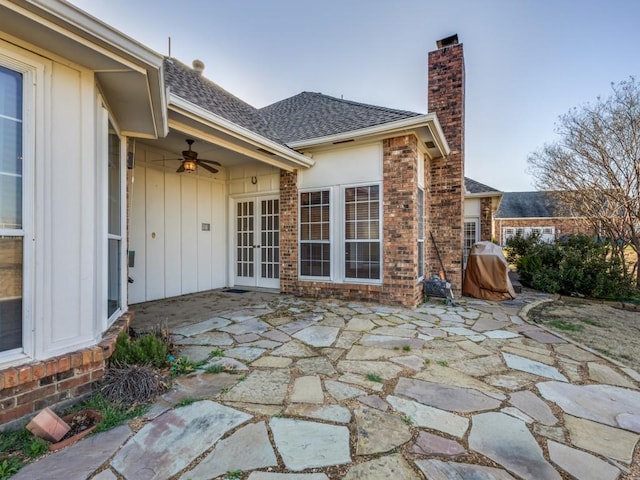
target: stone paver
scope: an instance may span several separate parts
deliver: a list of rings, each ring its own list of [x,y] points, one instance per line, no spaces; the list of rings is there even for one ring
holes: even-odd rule
[[[408,425],[403,419],[398,416],[383,412],[375,409],[364,407],[359,407],[354,412],[358,434],[356,450],[356,455],[364,455],[388,452],[410,440],[412,435]]]
[[[160,480],[168,478],[176,474],[215,443],[225,433],[251,418],[250,415],[210,401],[206,400],[170,411],[158,417],[152,422],[146,425],[127,442],[111,461],[111,466],[126,478],[139,480],[154,479]]]
[[[298,471],[310,468],[345,464],[351,461],[349,450],[349,431],[347,427],[304,421],[281,418],[272,418],[269,423],[277,450],[288,469]]]
[[[508,470],[523,478],[530,478],[538,480],[561,480],[560,475],[544,458],[540,447],[523,422],[508,415],[494,412],[475,415],[472,419],[472,427],[469,437],[469,448],[490,458]]]
[[[350,468],[342,480],[387,480],[391,479],[414,480],[421,480],[419,476],[413,471],[405,459],[400,454],[395,454],[382,457],[362,463]]]
[[[462,437],[468,429],[469,421],[467,418],[453,414],[449,412],[412,401],[393,396],[388,396],[387,400],[394,410],[401,412],[411,419],[412,424],[421,427],[431,428],[458,437]]]
[[[241,470],[245,471],[254,469],[277,466],[277,460],[269,439],[264,421],[244,426],[227,438],[219,442],[213,451],[194,468],[181,475],[180,480],[207,480],[232,470]]]
[[[568,431],[572,444],[580,448],[622,461],[628,464],[632,463],[631,462],[634,449],[640,437],[639,435],[623,430],[615,428],[588,420],[575,417],[569,415],[565,415],[565,426]]]
[[[502,353],[503,356],[509,368],[522,371],[536,375],[557,380],[567,381],[569,380],[554,367],[526,358],[507,353]]]
[[[432,455],[455,456],[460,455],[466,452],[465,448],[458,442],[440,436],[425,432],[420,432],[415,443],[411,448],[412,453],[431,456]]]
[[[325,474],[321,473],[299,474],[285,474],[281,473],[261,472],[252,472],[248,478],[248,480],[330,480]]]
[[[616,480],[620,474],[620,470],[612,465],[594,456],[587,453],[553,441],[547,441],[547,444],[551,461],[575,478],[582,480]]]
[[[330,346],[334,343],[339,332],[339,328],[324,326],[310,326],[292,335],[294,337],[309,345],[317,347],[326,347]]]
[[[396,394],[403,395],[412,398],[425,405],[434,407],[453,412],[465,413],[486,410],[491,410],[499,407],[501,402],[488,396],[481,392],[476,390],[421,381],[402,377],[398,382],[395,389]]]
[[[566,412],[572,415],[615,427],[622,427],[619,423],[619,417],[623,414],[633,417],[640,418],[640,392],[612,386],[598,385],[574,385],[557,382],[545,382],[537,384],[537,388],[545,399],[555,403]],[[640,429],[632,430],[640,434]],[[623,417],[628,423],[629,417]]]
[[[411,309],[328,299],[310,300],[258,292],[236,295],[217,291],[171,300],[155,310],[137,306],[136,329],[142,331],[157,323],[158,314],[167,319],[174,343],[194,359],[207,358],[219,347],[225,356],[212,358],[194,374],[174,378],[171,390],[159,397],[145,417],[146,424],[134,435],[127,426],[94,436],[26,467],[15,478],[81,478],[99,480],[162,478],[197,479],[224,477],[227,471],[241,470],[248,480],[326,480],[333,478],[380,480],[388,478],[442,480],[457,479],[480,480],[546,479],[611,480],[621,477],[640,441],[640,373],[623,368],[526,322],[522,308],[547,296],[525,292],[513,301],[498,303],[462,298],[456,307],[430,303]],[[181,408],[174,407],[181,399],[206,399]],[[225,373],[204,373],[205,367],[221,364]],[[81,446],[80,460],[67,456]]]
[[[542,400],[529,390],[517,392],[510,395],[509,402],[514,406],[544,425],[552,426],[556,424],[558,420],[553,413],[550,407]]]
[[[516,480],[512,476],[505,471],[495,468],[470,464],[448,462],[432,459],[434,460],[418,460],[415,462],[421,471],[426,475],[429,480],[450,480],[454,479],[458,480]]]
[[[634,383],[610,367],[599,363],[589,362],[587,365],[589,379],[595,382],[603,384],[612,385],[635,389]]]
[[[312,376],[305,376],[296,378],[293,386],[293,390],[290,397],[290,401],[293,403],[306,403],[319,404],[323,403],[324,399],[320,378],[314,375]]]
[[[106,432],[88,437],[81,441],[48,456],[45,461],[36,462],[26,466],[11,478],[18,480],[87,478],[95,469],[113,455],[132,434],[131,430],[126,424]]]
[[[244,381],[237,384],[222,396],[223,400],[229,401],[279,405],[283,403],[286,395],[288,386],[290,379],[290,372],[286,369],[274,369],[272,370],[258,370],[251,373]]]

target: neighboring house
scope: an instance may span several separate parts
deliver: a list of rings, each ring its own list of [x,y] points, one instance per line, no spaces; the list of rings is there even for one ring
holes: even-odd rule
[[[579,233],[592,234],[593,230],[585,219],[574,216],[565,209],[558,206],[556,200],[546,191],[533,191],[531,192],[504,192],[499,207],[494,216],[495,222],[496,238],[500,245],[505,246],[508,239],[518,234],[527,236],[534,232],[540,234],[543,241],[550,242],[563,236]]]
[[[8,0],[0,3],[0,99],[0,120],[3,126],[0,166],[0,425],[83,394],[101,377],[116,336],[132,320],[129,304],[229,286],[266,287],[298,295],[347,298],[413,306],[421,299],[421,279],[441,271],[440,257],[456,291],[461,288],[463,220],[464,184],[464,52],[455,35],[438,42],[438,49],[429,53],[428,114],[421,114],[361,104],[307,92],[257,110],[204,77],[202,62],[194,62],[194,68],[163,57],[67,3],[55,0]],[[194,152],[217,163],[197,164]],[[431,232],[437,242],[439,255],[428,237]],[[195,140],[190,153],[185,140]]]
[[[463,226],[463,257],[465,266],[470,251],[473,244],[479,241],[492,241],[496,235],[494,229],[494,220],[493,216],[500,202],[502,195],[500,191],[469,178],[465,177],[464,223]]]

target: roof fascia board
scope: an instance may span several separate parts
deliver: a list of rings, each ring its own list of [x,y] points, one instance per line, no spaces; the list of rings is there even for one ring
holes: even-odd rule
[[[59,23],[55,25],[40,16],[29,15],[29,18],[49,27],[56,31],[76,40],[80,39],[94,42],[98,40],[106,44],[132,58],[134,61],[117,58],[118,61],[126,62],[126,66],[142,73],[146,70],[138,64],[140,63],[159,70],[163,62],[163,56],[123,33],[85,12],[79,8],[67,2],[62,2],[58,0],[24,0],[22,3],[34,6],[46,12],[52,16],[87,34],[82,36],[69,31],[67,27]],[[111,51],[93,43],[90,47],[103,54],[113,56]]]
[[[197,105],[194,104],[170,92],[169,95],[169,109],[189,117],[202,123],[209,123],[225,133],[251,144],[274,152],[295,167],[311,168],[315,163],[312,159],[293,150],[277,143],[244,127],[238,125]],[[261,159],[264,157],[258,152],[252,152],[252,157]]]
[[[319,146],[356,138],[360,139],[382,135],[386,135],[419,128],[424,127],[428,128],[442,156],[446,156],[450,153],[450,149],[442,131],[441,127],[434,112],[428,114],[417,116],[364,128],[326,136],[291,142],[287,144],[295,150]]]
[[[169,118],[169,128],[190,136],[228,149],[246,156],[253,159],[286,171],[294,171],[295,167],[285,162],[277,159],[279,157],[272,157],[239,145],[212,133],[204,131],[195,127]]]
[[[503,195],[503,193],[501,192],[481,192],[479,193],[465,193],[465,198],[490,197],[499,197]]]

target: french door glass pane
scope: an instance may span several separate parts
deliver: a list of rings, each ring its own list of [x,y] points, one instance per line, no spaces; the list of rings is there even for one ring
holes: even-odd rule
[[[22,301],[23,271],[23,237],[16,237],[2,236],[0,240],[0,351],[4,351],[22,347]]]
[[[109,210],[108,215],[109,219],[108,232],[113,235],[119,235],[121,232],[121,200],[120,177],[120,138],[111,130],[109,136],[108,171],[108,180]]]
[[[121,283],[122,279],[121,262],[121,197],[122,189],[120,175],[120,139],[110,123],[108,137],[108,167],[107,171],[108,193],[108,255],[107,288],[108,317],[112,316],[121,306]]]

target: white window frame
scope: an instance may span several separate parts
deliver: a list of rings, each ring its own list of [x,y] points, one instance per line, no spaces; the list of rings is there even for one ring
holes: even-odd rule
[[[331,187],[315,187],[313,188],[301,189],[298,193],[298,220],[297,224],[298,234],[298,265],[299,279],[307,281],[333,282],[336,277],[335,232],[335,207],[334,209],[335,200],[334,189]],[[301,198],[303,193],[322,192],[327,191],[329,195],[329,241],[303,241],[301,228],[302,208]],[[329,245],[330,263],[330,276],[325,276],[302,275],[302,266],[301,249],[302,243],[321,243]]]
[[[341,230],[340,257],[340,267],[341,277],[344,283],[355,284],[365,284],[382,285],[384,277],[383,238],[383,202],[384,204],[382,182],[367,182],[363,183],[342,185],[340,191],[341,218],[340,219]],[[345,192],[347,188],[370,187],[373,186],[378,186],[379,197],[378,204],[379,231],[377,241],[379,242],[380,274],[380,279],[368,279],[347,277],[345,269],[346,243],[347,241],[345,227],[344,227],[346,216],[346,196]]]
[[[97,153],[98,170],[99,174],[98,183],[101,194],[98,201],[98,213],[102,219],[102,233],[100,237],[100,246],[101,252],[96,252],[101,261],[101,269],[98,273],[97,283],[98,287],[97,304],[98,316],[97,320],[100,331],[104,331],[128,309],[127,300],[127,282],[128,274],[126,250],[127,246],[126,223],[126,163],[127,137],[123,135],[119,126],[102,96],[98,94],[97,103],[97,110],[100,117],[96,124],[96,136],[98,144]],[[109,124],[120,138],[120,235],[114,235],[109,232],[108,165],[109,143]],[[108,314],[109,264],[108,259],[109,243],[111,239],[119,240],[120,266],[120,306],[110,315]]]
[[[23,361],[21,360],[35,356],[35,342],[34,296],[35,284],[34,266],[35,246],[34,227],[35,181],[36,127],[42,122],[44,111],[45,77],[45,64],[33,58],[19,53],[0,40],[0,63],[3,67],[21,74],[23,82],[22,145],[22,229],[0,229],[0,235],[23,237],[23,256],[22,263],[23,275],[22,298],[22,347],[0,352],[0,364]]]

